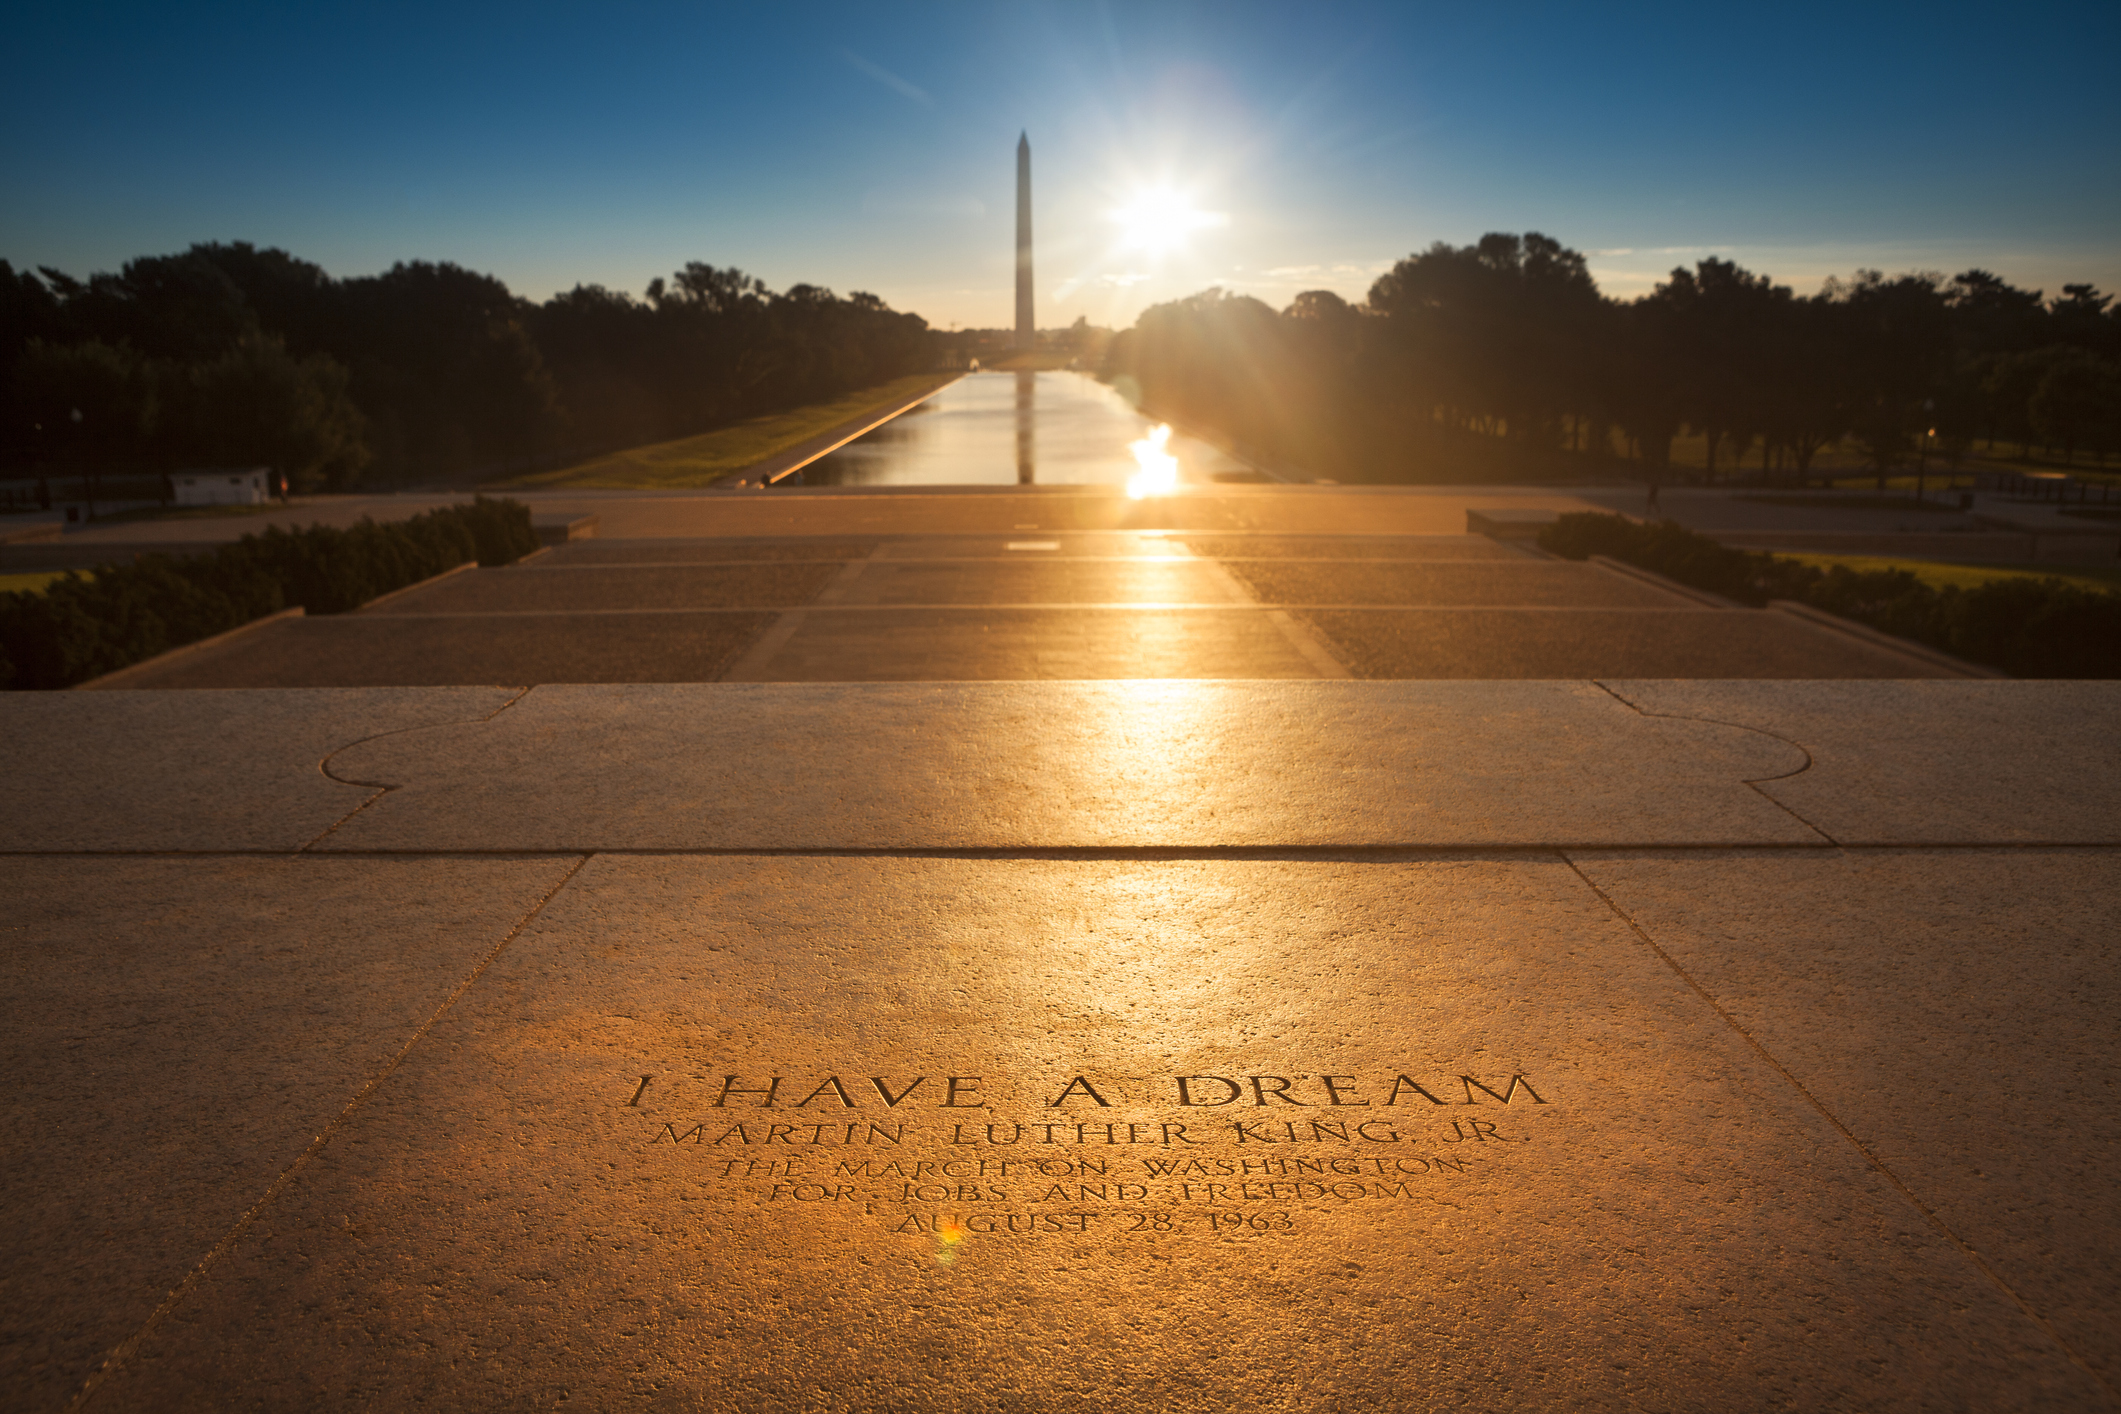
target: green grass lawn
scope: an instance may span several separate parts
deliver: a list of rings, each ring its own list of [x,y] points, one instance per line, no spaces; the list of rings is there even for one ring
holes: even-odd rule
[[[68,570],[0,574],[0,592],[42,592],[48,584],[64,576]],[[82,571],[83,577],[92,577],[92,572]]]
[[[839,399],[750,420],[693,437],[611,453],[574,466],[488,483],[494,488],[537,488],[680,489],[707,486],[889,403],[900,402],[953,381],[959,375],[928,373],[853,392]]]
[[[1930,473],[1919,479],[1919,486],[1925,497],[1976,487],[1976,478],[1971,475],[1954,475],[1946,471]],[[1838,477],[1830,483],[1837,489],[1877,492],[1878,478],[1874,475],[1853,477]],[[1888,492],[1904,492],[1911,496],[1919,488],[1917,475],[1896,473],[1886,478],[1885,486]]]
[[[1967,590],[1995,580],[2014,578],[2056,578],[2091,589],[2121,592],[2121,567],[2062,566],[2019,564],[1979,565],[1874,557],[1777,552],[1778,556],[1825,569],[1838,564],[1858,572],[1903,569],[1932,587],[1956,586]]]

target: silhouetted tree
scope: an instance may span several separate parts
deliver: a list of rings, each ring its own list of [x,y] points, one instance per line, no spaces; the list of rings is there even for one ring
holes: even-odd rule
[[[1493,233],[1468,248],[1441,244],[1398,264],[1371,287],[1368,306],[1386,320],[1386,339],[1404,387],[1413,397],[1431,399],[1446,426],[1499,433],[1531,445],[1550,448],[1561,443],[1565,418],[1589,404],[1590,370],[1604,307],[1581,255],[1536,232],[1521,236]]]
[[[1644,301],[1653,307],[1662,307],[1664,377],[1674,382],[1685,421],[1706,439],[1706,477],[1715,480],[1718,448],[1727,440],[1747,440],[1767,430],[1770,419],[1766,399],[1769,364],[1791,300],[1791,291],[1713,256],[1699,262],[1693,272],[1680,267]]]
[[[1928,424],[1935,395],[1944,390],[1952,356],[1949,313],[1941,275],[1913,273],[1888,280],[1878,271],[1861,271],[1849,282],[1830,280],[1821,298],[1843,306],[1851,401],[1851,427],[1880,473],[1905,461]]]
[[[2095,449],[2103,461],[2121,434],[2121,366],[2080,349],[2062,349],[2050,361],[2029,399],[2030,420],[2035,430],[2049,445],[2060,445],[2068,457],[2081,446]]]
[[[349,394],[349,376],[344,367],[321,353],[295,360],[276,337],[252,336],[213,358],[188,362],[170,361],[155,367],[158,412],[154,438],[164,464],[174,466],[272,466],[286,473],[296,490],[344,489],[369,461],[362,418]]]
[[[47,460],[74,470],[127,462],[145,463],[159,412],[155,377],[146,359],[129,346],[95,339],[60,344],[33,338],[15,362],[10,400],[13,417],[33,430],[38,452]]]
[[[1762,345],[1756,409],[1764,438],[1788,460],[1789,467],[1800,480],[1808,476],[1816,454],[1845,435],[1851,420],[1851,382],[1844,307],[1827,299],[1782,300],[1774,307]]]
[[[381,481],[459,475],[549,451],[682,436],[929,368],[936,356],[924,321],[863,292],[844,298],[805,284],[778,295],[744,272],[694,261],[638,298],[584,285],[537,306],[513,295],[501,281],[448,263],[404,262],[377,276],[339,280],[283,251],[236,242],[197,245],[180,255],[143,258],[83,281],[52,269],[30,274],[0,263],[0,456],[21,466],[65,454],[151,463],[186,457],[261,459],[232,448],[270,446],[293,475],[346,486],[365,460]],[[117,411],[94,416],[95,433],[52,428],[45,405],[62,384]],[[24,366],[34,344],[42,347],[35,370]],[[282,419],[269,432],[259,417]]]
[[[2115,342],[2117,324],[2108,312],[2113,296],[2102,294],[2091,284],[2065,284],[2063,297],[2050,304],[2051,340],[2099,354],[2121,354]]]

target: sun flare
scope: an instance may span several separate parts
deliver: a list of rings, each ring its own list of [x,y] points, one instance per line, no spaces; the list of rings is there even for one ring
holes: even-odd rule
[[[1166,187],[1139,192],[1129,204],[1110,213],[1110,218],[1120,226],[1122,248],[1159,254],[1178,249],[1197,231],[1227,225],[1226,215],[1197,209],[1189,198]]]
[[[1127,482],[1127,494],[1133,499],[1170,494],[1178,486],[1179,460],[1166,449],[1172,430],[1167,423],[1153,429],[1147,436],[1130,444],[1130,449],[1136,458],[1140,469]]]

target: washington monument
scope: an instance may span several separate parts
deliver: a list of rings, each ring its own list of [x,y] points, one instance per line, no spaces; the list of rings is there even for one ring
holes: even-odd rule
[[[1020,134],[1017,159],[1016,286],[1016,349],[1028,351],[1035,348],[1036,335],[1033,299],[1031,196],[1031,159],[1028,134]]]

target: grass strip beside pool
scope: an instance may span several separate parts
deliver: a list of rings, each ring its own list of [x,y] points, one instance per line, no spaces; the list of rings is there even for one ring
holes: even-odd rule
[[[704,487],[877,409],[914,398],[925,389],[939,388],[960,375],[927,373],[854,392],[839,399],[753,419],[692,437],[615,452],[571,467],[531,474],[491,484],[498,486],[528,488],[678,489]]]

